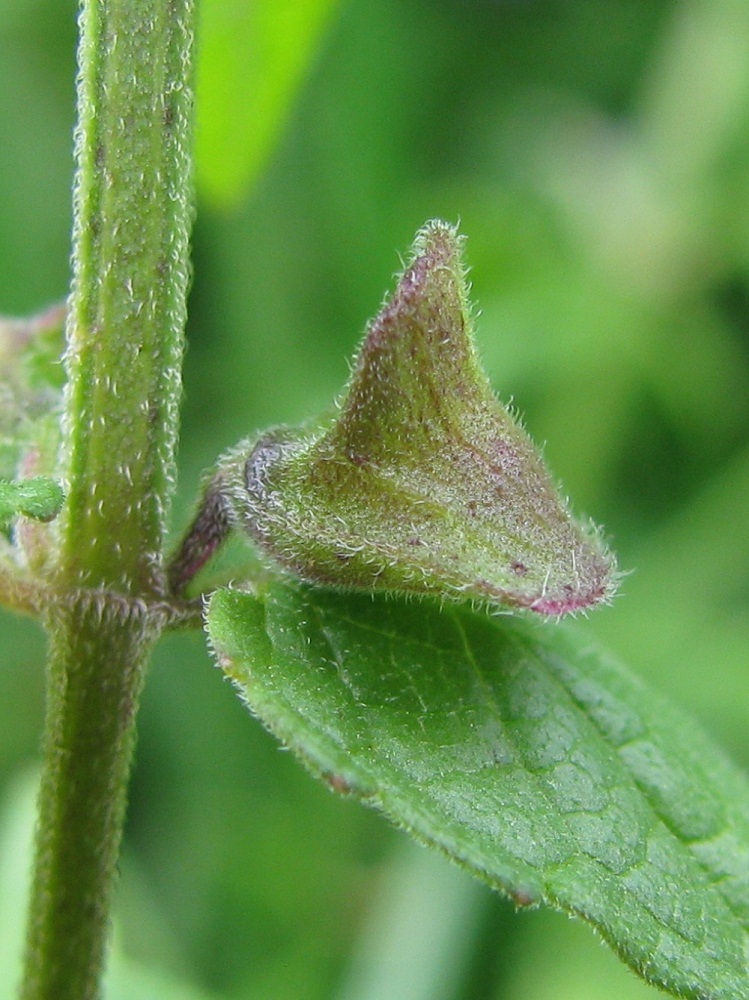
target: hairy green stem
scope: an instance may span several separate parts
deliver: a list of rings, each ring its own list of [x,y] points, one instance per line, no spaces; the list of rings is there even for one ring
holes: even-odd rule
[[[124,815],[127,782],[133,746],[135,714],[143,677],[143,664],[158,630],[143,612],[85,598],[59,611],[51,625],[54,636],[49,672],[47,734],[40,806],[32,916],[22,997],[32,1000],[81,1000],[98,996],[115,870]]]
[[[62,474],[69,496],[59,524],[56,568],[50,581],[55,598],[47,617],[50,645],[45,753],[22,998],[26,1000],[88,1000],[98,995],[134,738],[134,722],[148,654],[167,618],[158,608],[166,591],[163,544],[174,475],[191,214],[190,160],[193,0],[83,0],[79,57],[77,156],[74,238],[74,276],[68,321],[67,387]]]
[[[164,593],[162,552],[165,520],[173,479],[188,266],[188,235],[191,216],[189,131],[192,114],[191,57],[192,0],[84,0],[80,57],[77,206],[74,240],[74,285],[68,325],[68,395],[66,439],[69,494],[62,522],[60,573],[66,582],[80,586],[104,586],[131,594]]]

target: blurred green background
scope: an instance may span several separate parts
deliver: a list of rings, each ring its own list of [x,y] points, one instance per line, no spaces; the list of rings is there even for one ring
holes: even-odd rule
[[[651,683],[690,710],[738,761],[748,766],[749,518],[749,5],[741,0],[303,0],[205,0],[202,10],[198,195],[180,479],[174,527],[185,524],[202,470],[225,448],[258,427],[304,418],[326,407],[346,378],[349,358],[419,225],[432,216],[462,223],[478,306],[480,348],[499,394],[513,400],[577,508],[604,525],[627,575],[615,604],[581,624]],[[319,787],[247,714],[211,662],[200,636],[171,636],[160,646],[147,684],[123,859],[108,997],[195,1000],[547,1000],[634,1000],[657,995],[619,965],[586,928],[546,912],[521,913],[437,857],[411,845],[376,815]],[[0,7],[0,313],[27,314],[65,296],[68,280],[75,15],[72,1],[17,0]],[[0,673],[0,998],[13,996],[27,836],[43,713],[43,641],[35,624],[3,615]]]

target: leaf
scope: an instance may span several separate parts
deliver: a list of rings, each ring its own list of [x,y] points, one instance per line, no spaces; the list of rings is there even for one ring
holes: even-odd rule
[[[60,362],[63,345],[63,331],[66,310],[64,305],[57,305],[31,317],[20,318],[0,316],[0,478],[13,479],[19,472],[24,476],[53,473],[56,464],[60,441],[59,414],[63,380],[63,368]]]
[[[682,996],[714,1000],[748,998],[747,935],[749,928],[749,784],[692,723],[570,629],[538,627],[524,618],[492,617],[466,608],[334,592],[274,582],[260,597],[233,591],[218,591],[209,608],[208,630],[220,663],[254,713],[335,790],[349,792],[377,807],[419,839],[436,846],[524,906],[543,902],[589,921],[631,967],[648,980]]]
[[[219,205],[231,204],[243,196],[261,169],[277,136],[291,99],[308,65],[335,4],[335,0],[204,0],[200,7],[200,37],[197,86],[197,122],[196,145],[197,179],[200,191]]]
[[[38,774],[30,767],[12,776],[8,785],[3,791],[3,799],[0,803],[0,1000],[14,1000],[17,996],[17,984],[20,977],[24,937],[23,923],[18,916],[26,911],[33,851],[33,838],[38,790]]]
[[[37,477],[14,482],[0,482],[0,524],[6,523],[17,515],[22,515],[36,520],[47,521],[54,519],[61,510],[64,500],[64,493],[59,483],[54,480],[43,477]]]

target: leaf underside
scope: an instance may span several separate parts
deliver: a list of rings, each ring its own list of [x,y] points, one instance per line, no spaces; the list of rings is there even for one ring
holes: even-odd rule
[[[215,594],[208,615],[209,633],[221,665],[254,713],[337,791],[349,792],[377,807],[419,839],[437,847],[524,906],[544,902],[589,921],[631,967],[648,980],[676,994],[696,998],[749,998],[747,947],[749,924],[749,789],[744,778],[688,720],[598,651],[581,645],[580,632],[452,606],[322,590],[278,582],[259,597],[233,590]]]

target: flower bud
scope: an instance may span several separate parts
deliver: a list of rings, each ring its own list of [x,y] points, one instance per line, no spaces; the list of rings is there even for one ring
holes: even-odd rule
[[[575,522],[527,433],[494,395],[475,353],[466,278],[455,228],[433,221],[417,234],[413,258],[391,298],[370,325],[336,416],[328,425],[269,431],[246,450],[236,449],[220,466],[233,521],[247,531],[269,557],[304,580],[340,587],[369,588],[476,601],[557,616],[599,603],[613,593],[613,564],[596,531]]]

